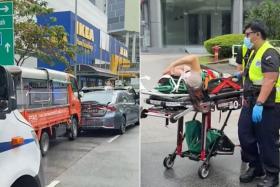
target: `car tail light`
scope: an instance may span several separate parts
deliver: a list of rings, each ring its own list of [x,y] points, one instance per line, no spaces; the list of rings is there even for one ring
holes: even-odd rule
[[[100,110],[104,110],[112,112],[116,111],[116,108],[113,106],[106,106],[98,108]]]
[[[108,106],[105,108],[109,111],[113,111],[112,112],[116,111],[116,108],[113,106]]]

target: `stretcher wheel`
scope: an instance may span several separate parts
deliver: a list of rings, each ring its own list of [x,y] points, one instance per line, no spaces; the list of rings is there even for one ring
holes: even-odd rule
[[[178,121],[175,119],[174,118],[176,114],[172,114],[170,117],[170,122],[172,123],[176,123]]]
[[[171,155],[170,155],[166,157],[165,156],[163,163],[163,164],[166,169],[171,169],[173,167],[175,159],[175,156]]]
[[[199,177],[202,179],[206,179],[207,178],[209,174],[209,170],[210,166],[209,164],[204,164],[200,166],[198,172]]]

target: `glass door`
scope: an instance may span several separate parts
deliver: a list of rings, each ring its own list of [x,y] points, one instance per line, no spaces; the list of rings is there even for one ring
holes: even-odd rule
[[[185,23],[186,27],[185,28],[186,40],[186,44],[189,45],[199,45],[203,44],[203,42],[211,37],[211,15],[209,14],[189,14],[185,15]]]

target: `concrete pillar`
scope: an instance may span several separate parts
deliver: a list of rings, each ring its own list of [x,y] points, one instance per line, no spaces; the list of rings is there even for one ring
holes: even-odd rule
[[[243,0],[233,0],[233,4],[232,17],[232,32],[235,33],[242,33],[243,29]]]
[[[125,39],[125,46],[128,47],[129,47],[129,39],[130,33],[128,32],[126,32]]]
[[[143,5],[142,15],[143,13],[141,20],[141,25],[143,34],[142,37],[142,45],[143,51],[146,51],[147,47],[150,46],[150,34],[149,19],[148,2]]]
[[[136,33],[133,33],[133,37],[132,48],[132,63],[136,63]]]
[[[150,8],[149,13],[150,13],[151,39],[151,47],[156,48],[161,48],[163,47],[162,26],[162,18],[161,5],[161,1],[159,0],[150,0],[149,2]]]

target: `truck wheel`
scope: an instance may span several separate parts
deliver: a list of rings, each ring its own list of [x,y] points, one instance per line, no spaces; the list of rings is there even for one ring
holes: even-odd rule
[[[46,155],[49,148],[49,142],[50,144],[49,139],[49,134],[45,131],[44,130],[41,136],[40,143],[40,147],[42,156],[45,156]]]
[[[68,135],[69,140],[75,140],[77,138],[78,132],[78,124],[77,119],[73,117],[71,120],[71,122],[72,122],[69,130]]]

